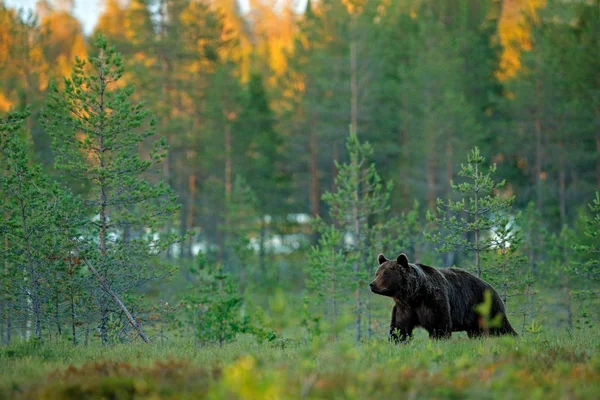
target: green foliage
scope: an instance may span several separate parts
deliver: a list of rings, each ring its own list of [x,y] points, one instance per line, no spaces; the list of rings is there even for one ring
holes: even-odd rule
[[[323,195],[323,200],[329,205],[331,217],[344,231],[353,233],[358,236],[353,239],[359,242],[363,235],[366,237],[372,234],[372,229],[367,229],[369,218],[382,218],[389,209],[389,200],[392,187],[391,182],[384,183],[377,171],[374,163],[369,163],[369,157],[373,155],[374,150],[369,143],[360,143],[357,133],[351,132],[347,140],[346,146],[350,159],[347,163],[336,162],[338,173],[335,180],[336,188],[335,192],[328,192]],[[381,226],[374,226],[376,230]]]
[[[251,245],[251,241],[252,233],[256,231],[258,226],[257,213],[257,200],[254,192],[251,187],[247,184],[241,175],[237,175],[234,181],[231,195],[229,199],[226,199],[223,231],[226,236],[224,242],[225,269],[236,274],[240,284],[240,292],[243,296],[248,284],[248,275],[254,254]]]
[[[199,261],[199,268],[194,268],[190,271],[193,277],[193,283],[186,298],[186,306],[191,319],[194,330],[194,341],[199,340],[201,344],[216,343],[220,346],[234,339],[237,334],[246,332],[249,328],[250,316],[244,316],[242,307],[243,301],[229,274],[224,273],[222,265],[218,264],[212,269],[200,256]]]
[[[144,127],[148,114],[142,102],[134,105],[129,100],[135,90],[132,86],[118,87],[118,83],[123,77],[124,69],[121,55],[99,35],[93,42],[99,54],[85,60],[77,59],[71,78],[64,78],[64,90],[53,84],[43,119],[45,127],[53,138],[53,147],[56,154],[56,167],[70,178],[77,180],[89,187],[88,201],[90,212],[99,214],[102,208],[111,208],[110,221],[103,221],[104,229],[113,230],[129,225],[142,225],[154,230],[161,220],[173,213],[177,209],[173,205],[174,200],[168,188],[161,182],[154,185],[139,176],[159,165],[166,155],[167,146],[164,138],[156,141],[147,159],[142,159],[138,149],[143,142],[154,135],[154,120]]]
[[[158,241],[154,236],[162,225],[171,218],[178,208],[171,190],[163,182],[153,183],[143,177],[161,163],[165,156],[167,147],[164,138],[155,142],[146,159],[140,153],[140,146],[154,134],[154,120],[145,125],[148,114],[142,103],[132,104],[130,99],[134,91],[132,86],[119,86],[125,70],[121,56],[101,35],[93,40],[97,53],[86,60],[77,59],[70,78],[64,78],[64,88],[53,85],[43,117],[44,126],[52,137],[57,169],[86,188],[85,211],[88,217],[85,231],[81,232],[78,247],[91,262],[95,264],[99,275],[117,295],[125,294],[158,272],[162,275],[165,271],[154,271],[156,257],[177,239],[169,233]],[[108,343],[107,327],[109,312],[107,290],[99,293],[102,342]]]
[[[330,226],[320,228],[321,235],[316,246],[312,247],[308,257],[305,285],[310,296],[307,296],[306,303],[311,306],[307,311],[310,318],[319,321],[324,318],[334,325],[346,302],[348,296],[347,291],[351,277],[349,260],[345,250],[343,234],[331,224]]]
[[[461,165],[461,169],[458,174],[465,181],[457,184],[451,183],[452,188],[460,198],[456,202],[450,199],[445,202],[438,198],[437,217],[428,213],[428,219],[437,223],[445,230],[435,234],[426,234],[427,238],[438,245],[441,252],[458,251],[474,254],[475,258],[474,268],[478,276],[482,276],[482,268],[480,262],[481,253],[488,251],[503,251],[510,246],[514,248],[519,244],[514,235],[516,231],[511,222],[509,213],[515,196],[502,196],[500,192],[506,181],[495,182],[492,177],[496,170],[495,164],[490,167],[486,173],[483,164],[485,159],[480,153],[479,147],[475,147],[468,155],[466,164]]]
[[[3,167],[0,173],[0,195],[3,200],[0,209],[0,234],[4,239],[0,254],[0,258],[3,262],[3,295],[9,306],[8,312],[12,314],[12,319],[31,325],[35,336],[38,340],[42,339],[43,329],[49,330],[52,307],[56,307],[64,301],[61,287],[67,276],[67,271],[56,260],[60,260],[68,254],[68,242],[74,235],[74,230],[80,223],[79,211],[81,207],[77,199],[70,195],[59,183],[51,181],[43,172],[40,165],[31,163],[24,140],[19,134],[28,112],[12,113],[0,120],[0,141],[1,145],[0,162]],[[54,314],[59,316],[59,310],[55,309]],[[71,286],[71,295],[75,295]]]
[[[492,303],[492,295],[491,291],[487,290],[484,293],[484,299],[483,303],[479,304],[475,307],[475,310],[480,317],[481,326],[486,334],[489,334],[489,330],[492,328],[501,327],[505,316],[501,314],[491,315]]]
[[[600,192],[596,192],[595,197],[589,205],[592,215],[584,221],[586,225],[584,234],[586,235],[590,242],[589,244],[576,245],[576,250],[586,256],[587,261],[582,264],[582,274],[588,279],[596,281],[600,280]]]
[[[387,214],[390,208],[391,183],[385,184],[379,175],[374,164],[369,164],[368,158],[373,154],[373,148],[367,143],[361,143],[355,133],[351,131],[347,141],[347,148],[350,158],[349,162],[343,164],[336,162],[338,172],[335,191],[324,193],[323,199],[329,207],[333,225],[320,224],[319,232],[323,235],[318,245],[312,248],[310,256],[309,289],[312,296],[320,298],[328,316],[335,323],[335,317],[345,305],[337,303],[340,292],[355,291],[354,313],[356,318],[356,329],[357,341],[361,338],[363,328],[361,319],[364,312],[363,308],[369,299],[361,299],[361,288],[365,287],[373,272],[369,259],[372,255],[372,246],[380,244],[389,226]],[[328,305],[323,304],[326,295],[334,296],[327,299]],[[367,306],[367,316],[370,320],[370,311]]]
[[[459,199],[455,201],[450,199],[446,202],[438,198],[437,217],[428,213],[428,219],[444,229],[434,234],[426,233],[425,237],[438,245],[441,252],[457,251],[475,255],[474,269],[477,276],[487,280],[498,290],[503,301],[506,305],[509,298],[517,296],[521,298],[519,302],[524,320],[527,316],[532,317],[534,305],[533,275],[525,267],[528,258],[521,251],[523,236],[517,226],[521,217],[512,217],[510,213],[515,196],[502,196],[501,189],[505,186],[505,181],[495,182],[493,176],[496,171],[495,163],[486,172],[483,165],[485,159],[480,153],[479,148],[475,147],[467,157],[467,164],[463,164],[458,174],[464,181],[458,184],[450,183]]]

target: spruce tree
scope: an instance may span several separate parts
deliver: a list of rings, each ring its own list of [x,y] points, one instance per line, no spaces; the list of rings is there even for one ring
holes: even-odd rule
[[[120,299],[125,294],[129,294],[143,282],[154,277],[148,267],[154,266],[157,255],[176,239],[171,236],[156,238],[156,234],[162,223],[173,216],[177,209],[171,190],[162,182],[152,183],[147,179],[148,173],[155,172],[166,155],[167,147],[164,139],[157,140],[145,159],[140,154],[140,147],[154,135],[154,119],[147,123],[148,112],[142,103],[132,104],[129,100],[134,91],[133,87],[122,85],[120,81],[124,72],[122,56],[100,35],[93,40],[96,53],[85,60],[77,58],[71,76],[64,79],[64,89],[53,84],[43,119],[46,129],[52,137],[57,169],[81,183],[88,191],[86,201],[88,221],[85,239],[77,244],[86,265],[94,273],[103,291],[97,299],[100,305],[100,333],[103,345],[108,343],[108,322],[111,311],[109,301],[115,301],[142,338],[148,341],[137,320],[133,318]],[[125,229],[136,234],[129,237],[123,234]]]

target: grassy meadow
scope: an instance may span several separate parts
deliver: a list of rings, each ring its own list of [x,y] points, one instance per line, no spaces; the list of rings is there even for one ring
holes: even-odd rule
[[[518,338],[489,338],[470,340],[458,333],[450,341],[430,341],[422,331],[409,343],[397,347],[380,338],[358,344],[348,338],[333,339],[325,334],[308,341],[263,342],[250,335],[239,336],[237,340],[224,346],[196,347],[191,343],[176,340],[153,344],[125,344],[108,347],[95,346],[75,347],[68,343],[22,344],[0,349],[0,398],[31,399],[306,399],[476,398],[484,399],[597,399],[600,394],[600,334],[595,330],[547,331]]]

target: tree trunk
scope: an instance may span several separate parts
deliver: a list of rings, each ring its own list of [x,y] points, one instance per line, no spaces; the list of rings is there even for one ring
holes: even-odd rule
[[[32,248],[30,239],[28,221],[26,211],[26,206],[23,198],[19,198],[19,204],[21,215],[21,222],[23,230],[23,236],[25,240],[26,248],[27,271],[30,279],[29,286],[29,299],[30,299],[35,323],[34,330],[36,338],[41,339],[41,306],[38,271],[36,271],[35,262],[32,252]],[[20,193],[22,193],[23,178],[21,174],[18,175]]]
[[[360,226],[359,203],[360,198],[359,196],[360,174],[359,167],[356,160],[352,159],[352,163],[355,176],[353,178],[355,187],[354,189],[353,196],[352,217],[354,238],[355,242],[355,248],[357,251],[357,259],[354,264],[354,281],[357,286],[355,291],[356,313],[356,339],[359,343],[361,339],[361,326],[362,310],[361,305],[360,270],[359,260],[361,259],[360,242]]]
[[[59,296],[59,290],[57,289],[54,296],[55,298],[55,321],[57,329],[57,334],[62,337],[62,330],[60,318]]]
[[[232,142],[231,127],[229,122],[225,122],[224,138],[225,142],[225,199],[228,204],[231,199],[232,189]]]
[[[309,168],[310,174],[309,178],[310,182],[310,193],[309,195],[310,211],[312,217],[317,218],[320,213],[320,195],[319,184],[318,161],[318,139],[316,135],[314,117],[310,122],[309,147]],[[318,241],[318,233],[315,231],[312,238],[313,246]]]
[[[356,16],[352,15],[351,28],[350,36],[351,34],[350,51],[350,71],[351,107],[351,129],[354,134],[358,133],[357,125],[358,103],[357,105],[358,100],[357,73],[358,75],[357,66],[357,52],[356,29],[355,27],[356,23]]]
[[[192,230],[192,234],[190,236],[188,241],[187,252],[187,257],[192,259],[193,255],[193,249],[194,233],[193,233],[195,213],[196,195],[197,186],[195,173],[192,173],[189,177],[188,187],[189,189],[189,206],[187,219],[187,223],[188,229]]]
[[[539,79],[536,82],[536,88],[535,92],[536,98],[536,113],[534,125],[535,129],[535,174],[536,196],[536,204],[537,208],[541,213],[542,209],[542,159],[543,155],[542,146],[542,127],[540,117],[541,110],[540,101],[540,89],[541,83]]]
[[[173,188],[171,174],[172,176],[172,153],[170,150],[166,155],[163,165],[163,176],[169,187]],[[165,232],[167,235],[171,235],[173,228],[173,221],[169,217],[165,224]],[[173,258],[173,251],[171,243],[165,250],[165,258],[169,260]]]
[[[267,228],[265,219],[265,215],[261,212],[261,223],[259,235],[259,268],[261,272],[262,280],[264,283],[266,276],[267,272],[266,263],[266,250],[265,245],[267,232]]]
[[[123,302],[119,298],[115,292],[113,291],[105,280],[93,266],[90,262],[85,256],[81,255],[80,250],[76,248],[79,253],[81,258],[95,278],[96,278],[104,292],[109,295],[123,312],[131,325],[133,326],[137,333],[144,342],[149,343],[151,342],[144,332],[141,325],[135,320]]]
[[[100,194],[100,211],[99,215],[100,221],[100,229],[99,233],[101,257],[103,267],[107,259],[107,248],[106,239],[108,226],[107,215],[106,177],[100,176],[99,180]],[[108,345],[108,308],[104,298],[100,297],[99,300],[101,311],[101,323],[100,327],[101,341],[103,345]],[[99,82],[100,86],[100,97],[99,106],[101,116],[104,112],[104,94],[106,87],[103,52],[101,51],[100,56],[101,62]],[[99,151],[98,149],[100,171],[105,171],[106,169],[104,154],[105,149],[104,144],[104,135],[99,135]],[[104,280],[109,274],[105,267],[103,270],[98,272]],[[99,131],[103,132],[103,127],[101,126]]]
[[[12,324],[12,319],[11,314],[12,316],[11,309],[11,305],[12,303],[9,298],[9,300],[7,300],[6,309],[7,313],[6,324],[6,343],[8,346],[11,342]]]
[[[566,183],[565,160],[565,154],[564,143],[561,141],[559,145],[559,153],[560,151],[559,160],[559,206],[561,226],[564,226],[566,223]]]
[[[232,171],[232,142],[231,127],[229,121],[226,120],[224,130],[225,163],[224,167],[225,171],[224,179],[225,189],[225,197],[224,218],[223,225],[225,229],[220,228],[221,244],[219,252],[221,260],[226,259],[229,257],[228,251],[232,250],[223,248],[227,245],[229,233],[227,231],[230,227],[229,214],[231,205],[233,184]]]
[[[597,123],[596,134],[596,175],[597,187],[600,187],[600,107],[599,105],[596,109],[596,119]]]
[[[405,163],[407,162],[409,153],[407,148],[408,144],[408,135],[406,129],[402,128],[400,131],[401,157],[402,163],[400,167],[400,176],[402,199],[410,199],[408,179],[408,167],[409,163]],[[402,207],[404,212],[408,212],[408,211],[413,204],[409,201],[403,201]]]
[[[337,167],[335,162],[339,159],[339,154],[338,145],[336,141],[334,140],[331,145],[332,147],[332,157],[331,178],[331,191],[334,192],[336,191],[336,185],[335,180],[337,176]]]
[[[479,240],[479,228],[477,227],[479,215],[478,200],[478,194],[479,188],[476,184],[474,192],[474,221],[476,228],[474,229],[475,241],[475,251],[476,267],[477,277],[481,277],[480,257]],[[475,173],[477,177],[478,171],[478,165],[476,162],[475,167]]]
[[[5,290],[4,295],[4,309],[6,317],[5,338],[5,343],[9,346],[11,339],[11,331],[12,327],[11,314],[11,304],[12,304],[9,292],[10,289],[7,284],[9,275],[9,266],[8,259],[5,259],[4,264],[4,269],[3,273],[5,277],[2,282]],[[4,237],[4,250],[8,255],[9,247],[9,238],[7,233]],[[8,221],[9,219],[8,207],[6,207],[4,215],[5,221]],[[6,205],[8,206],[9,198],[7,193],[4,200]]]
[[[437,206],[436,179],[437,168],[436,167],[434,159],[433,161],[434,154],[430,154],[427,158],[426,170],[427,192],[427,201],[428,207],[430,211],[435,211]]]
[[[69,295],[71,319],[72,337],[73,345],[75,346],[77,345],[76,332],[76,319],[74,295],[74,273],[75,273],[74,269],[73,256],[69,253],[69,268],[70,286]]]
[[[180,220],[179,235],[183,238],[186,234],[189,228],[188,223],[189,219],[188,216],[190,203],[190,199],[189,194],[185,193],[181,193],[182,199],[181,198]],[[180,242],[179,255],[180,260],[186,258],[186,247],[184,242]],[[182,190],[186,186],[181,185]]]
[[[336,270],[338,267],[335,262],[335,249],[332,245],[331,254],[331,262],[330,266],[331,274],[330,281],[331,279],[331,289],[332,315],[332,327],[335,327],[336,319],[337,315],[336,292]]]
[[[565,273],[564,278],[564,283],[566,295],[566,301],[567,321],[569,330],[573,329],[572,307],[571,293],[570,284],[568,274]]]
[[[453,179],[453,152],[452,137],[450,134],[447,139],[446,148],[446,183],[445,183],[447,191],[447,197],[450,198],[450,194],[452,190],[450,183]]]

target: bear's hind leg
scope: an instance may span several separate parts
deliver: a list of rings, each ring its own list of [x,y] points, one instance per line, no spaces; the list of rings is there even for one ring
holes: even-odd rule
[[[396,305],[393,307],[390,325],[389,340],[396,344],[402,343],[412,338],[413,331],[416,326],[415,315],[410,311],[406,311],[401,309]]]
[[[432,339],[447,339],[451,337],[452,329],[452,324],[450,315],[450,307],[448,302],[439,301],[438,303],[434,303],[432,307],[427,307],[423,309],[419,315],[421,322],[421,326],[425,328],[429,333],[429,337]]]
[[[448,329],[443,328],[439,329],[433,329],[429,330],[429,335],[430,339],[449,339],[451,336],[451,331]]]

